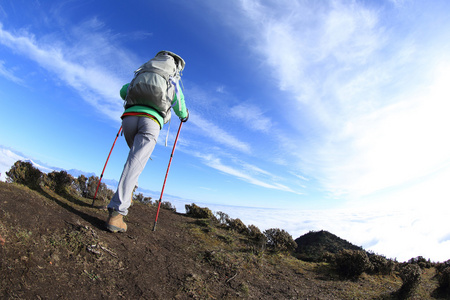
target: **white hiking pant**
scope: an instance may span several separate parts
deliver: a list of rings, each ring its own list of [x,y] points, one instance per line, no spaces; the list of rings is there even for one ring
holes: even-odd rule
[[[137,185],[138,179],[143,170],[155,147],[160,130],[160,126],[153,120],[147,117],[128,116],[123,118],[122,125],[123,133],[130,149],[129,154],[122,173],[116,192],[109,203],[108,208],[116,211],[123,215],[127,215],[132,199],[132,194],[135,186]]]

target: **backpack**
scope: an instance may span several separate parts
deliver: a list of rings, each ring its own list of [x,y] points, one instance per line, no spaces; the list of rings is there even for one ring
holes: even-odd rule
[[[130,82],[125,100],[125,109],[135,105],[142,105],[151,107],[158,111],[163,118],[165,124],[171,119],[171,109],[173,100],[178,87],[178,83],[181,78],[181,72],[184,68],[185,64],[184,60],[179,56],[169,51],[159,51],[155,57],[144,64],[135,71],[135,75],[132,81]]]

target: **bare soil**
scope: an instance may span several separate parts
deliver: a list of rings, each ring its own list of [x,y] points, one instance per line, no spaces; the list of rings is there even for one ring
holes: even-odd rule
[[[155,206],[134,203],[126,220],[129,232],[114,234],[105,230],[106,211],[98,208],[106,203],[97,203],[98,207],[91,207],[92,200],[70,196],[61,196],[47,190],[35,191],[23,186],[0,182],[0,299],[395,299],[392,293],[399,289],[402,283],[398,276],[370,276],[365,274],[356,281],[341,280],[327,263],[310,263],[299,260],[288,254],[273,254],[265,252],[256,252],[249,247],[244,236],[168,210],[161,210],[156,231],[152,231],[156,212]],[[415,299],[434,299],[437,286],[433,269],[424,270],[422,283]]]

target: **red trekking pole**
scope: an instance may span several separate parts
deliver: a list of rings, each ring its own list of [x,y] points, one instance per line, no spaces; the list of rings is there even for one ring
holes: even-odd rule
[[[159,213],[162,199],[163,194],[167,178],[171,163],[175,149],[180,131],[182,126],[183,122],[180,122],[180,123],[176,137],[174,143],[170,158],[164,181],[162,189],[159,200],[156,216],[154,225],[153,230],[154,232],[156,229],[156,227]]]
[[[122,129],[122,126],[121,126],[117,134],[115,139],[108,156],[106,161],[98,183],[94,196],[91,206],[94,207],[94,204],[99,187],[105,170],[107,164],[117,139],[119,136]]]

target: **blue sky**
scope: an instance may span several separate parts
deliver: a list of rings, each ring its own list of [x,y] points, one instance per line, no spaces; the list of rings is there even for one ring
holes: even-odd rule
[[[186,60],[183,81],[190,118],[182,129],[164,193],[182,203],[197,202],[210,207],[221,207],[232,216],[260,227],[275,226],[287,229],[295,238],[310,230],[328,230],[350,241],[391,257],[409,258],[420,255],[445,261],[450,250],[450,228],[448,223],[450,164],[450,144],[448,137],[450,101],[450,3],[446,1],[387,0],[383,1],[260,1],[256,0],[228,1],[13,1],[0,2],[0,98],[3,107],[0,114],[0,144],[2,148],[2,179],[12,157],[26,157],[45,165],[100,174],[119,127],[123,103],[119,96],[120,87],[131,80],[134,70],[161,50],[171,50]],[[169,147],[163,147],[168,125],[161,132],[157,147],[139,180],[139,186],[152,191],[155,198],[159,196],[178,123],[174,118],[169,133]],[[124,138],[119,137],[103,177],[118,180],[128,151]],[[428,247],[416,245],[427,242]]]

